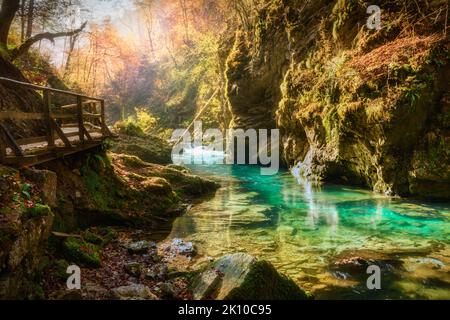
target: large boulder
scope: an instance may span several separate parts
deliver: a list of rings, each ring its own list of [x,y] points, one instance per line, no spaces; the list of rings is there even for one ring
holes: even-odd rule
[[[243,253],[236,253],[234,254],[226,255],[210,265],[206,270],[195,277],[191,286],[194,297],[197,300],[213,299],[220,300],[305,300],[309,298],[308,294],[297,286],[291,279],[277,272],[273,265],[266,261],[259,261],[247,254]]]

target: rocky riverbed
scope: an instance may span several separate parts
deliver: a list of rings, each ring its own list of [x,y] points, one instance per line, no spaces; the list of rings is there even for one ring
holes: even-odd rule
[[[245,253],[230,254],[216,260],[206,257],[198,257],[194,243],[178,239],[165,240],[158,243],[146,240],[152,234],[141,230],[117,228],[108,230],[110,238],[99,254],[100,263],[96,266],[86,266],[81,268],[82,285],[80,290],[69,290],[65,282],[69,276],[66,272],[71,262],[57,257],[50,257],[56,262],[49,265],[44,271],[43,285],[45,293],[45,298],[59,300],[162,300],[261,299],[311,299],[309,295],[298,287],[292,280],[278,273],[272,265],[265,261],[260,261]],[[105,238],[101,236],[93,237],[91,232],[90,240],[79,249],[84,251],[88,246],[104,242]],[[199,270],[196,266],[200,259],[207,263]],[[63,242],[73,241],[74,236],[64,239]]]

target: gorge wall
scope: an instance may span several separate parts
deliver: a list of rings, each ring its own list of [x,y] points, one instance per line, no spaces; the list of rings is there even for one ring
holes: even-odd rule
[[[450,199],[449,125],[450,107],[450,59],[447,15],[449,4],[445,1],[420,1],[420,8],[412,1],[373,1],[342,0],[330,1],[278,0],[264,2],[250,29],[244,26],[235,32],[223,37],[223,59],[225,74],[225,92],[231,117],[230,128],[279,128],[282,135],[282,154],[286,164],[307,179],[315,181],[330,181],[365,186],[386,194],[441,199]],[[369,30],[365,24],[369,16],[366,12],[368,5],[377,4],[382,10],[380,30]]]

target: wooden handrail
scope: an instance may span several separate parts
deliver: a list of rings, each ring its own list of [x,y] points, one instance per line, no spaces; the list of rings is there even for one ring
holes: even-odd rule
[[[75,109],[79,106],[76,104],[69,104],[71,105],[65,105],[58,108],[62,109]],[[88,100],[83,102],[83,106],[95,103],[97,104],[102,102],[98,100]]]
[[[43,120],[45,117],[44,113],[38,113],[11,111],[0,111],[0,120],[9,119],[14,120]],[[50,113],[50,117],[56,119],[73,119],[77,117],[77,114],[73,113]],[[97,118],[101,119],[103,115],[99,114],[95,114],[84,112],[83,115],[84,118]]]
[[[100,102],[105,100],[103,99],[92,97],[79,93],[57,89],[56,89],[49,87],[41,86],[28,83],[2,77],[0,77],[0,81],[3,81],[19,85],[35,90],[39,90],[50,91],[56,93],[58,93],[75,97],[80,97],[86,99],[98,101]]]
[[[63,156],[94,147],[99,145],[104,138],[113,136],[106,124],[105,107],[105,100],[81,94],[28,83],[2,77],[0,77],[0,81],[6,82],[22,86],[31,90],[42,91],[43,95],[43,108],[41,112],[4,111],[0,111],[0,162],[8,164],[41,163],[52,159],[60,154]],[[16,139],[11,133],[6,123],[1,120],[42,120],[45,124],[46,135],[38,137],[24,137],[20,139]],[[59,107],[58,110],[52,110],[52,104],[51,99],[53,93],[71,96],[76,98],[76,104]],[[33,158],[35,154],[24,153],[24,150],[32,150],[31,148],[41,148],[40,142],[47,143],[43,146],[48,152]],[[63,130],[66,120],[74,119],[76,122],[73,126],[78,131]],[[78,135],[79,144],[74,140],[69,139]],[[74,109],[73,112],[60,112],[69,109]],[[12,151],[14,156],[8,155],[7,150]],[[65,145],[62,149],[60,145],[61,141]],[[33,146],[33,144],[38,144],[38,146]],[[101,140],[98,139],[100,134]]]

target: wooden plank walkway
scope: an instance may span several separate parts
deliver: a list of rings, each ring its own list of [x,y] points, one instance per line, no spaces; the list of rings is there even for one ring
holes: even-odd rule
[[[101,145],[106,138],[112,135],[106,124],[105,107],[105,101],[99,98],[91,97],[72,92],[34,85],[6,78],[0,77],[0,82],[5,82],[12,86],[21,86],[28,89],[42,92],[43,100],[43,110],[39,112],[0,111],[0,164],[15,166],[30,166],[49,161],[62,157],[84,151]],[[7,125],[6,120],[13,121],[24,121],[35,120],[42,122],[46,133],[46,136],[37,136],[15,139]],[[52,103],[52,94],[59,94],[76,98],[76,104],[56,107]]]

